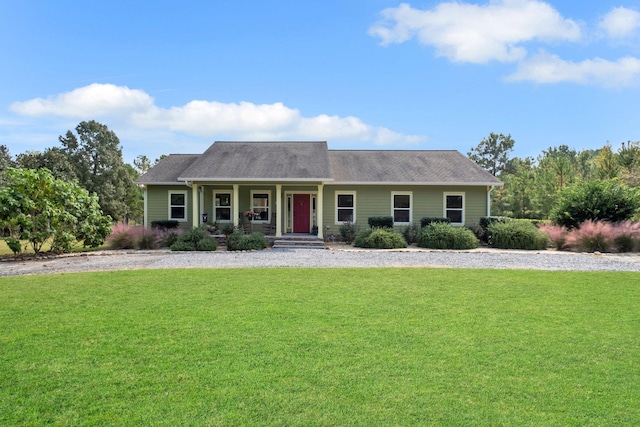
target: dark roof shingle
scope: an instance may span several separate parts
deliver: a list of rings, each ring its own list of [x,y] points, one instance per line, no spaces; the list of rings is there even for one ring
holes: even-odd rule
[[[450,184],[499,185],[500,181],[456,150],[332,150],[329,153],[335,183],[363,183]]]
[[[144,174],[139,177],[135,182],[138,184],[161,184],[176,183],[183,184],[183,181],[178,180],[179,175],[197,159],[202,155],[199,154],[170,154],[161,160]]]
[[[212,181],[233,180],[265,181],[270,180],[331,180],[332,176],[326,142],[216,142],[189,167],[180,174],[180,178],[184,180],[208,180]]]

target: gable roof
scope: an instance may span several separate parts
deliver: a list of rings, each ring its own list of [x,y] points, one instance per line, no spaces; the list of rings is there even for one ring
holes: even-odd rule
[[[502,183],[497,178],[457,151],[453,150],[331,150],[329,154],[335,182],[355,184],[423,184],[434,185],[438,184],[461,185],[498,185]]]
[[[222,182],[238,181],[271,182],[277,181],[290,182],[331,182],[335,184],[349,184],[468,185],[502,185],[500,180],[457,151],[453,150],[328,150],[326,142],[215,142],[202,154],[173,154],[166,157],[135,181],[139,184],[181,184],[189,181]]]
[[[184,182],[178,179],[179,175],[202,155],[197,154],[172,154],[165,157],[152,167],[144,174],[139,177],[135,182],[139,184],[184,184]]]
[[[190,181],[227,181],[232,180],[255,181],[320,181],[333,180],[329,160],[327,142],[216,142],[190,166],[180,174],[179,180]]]

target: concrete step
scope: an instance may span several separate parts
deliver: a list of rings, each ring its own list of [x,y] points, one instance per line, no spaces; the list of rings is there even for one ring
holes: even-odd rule
[[[277,249],[280,248],[295,248],[302,249],[300,248],[309,249],[324,249],[324,243],[322,240],[314,239],[279,239],[274,241],[273,248]]]

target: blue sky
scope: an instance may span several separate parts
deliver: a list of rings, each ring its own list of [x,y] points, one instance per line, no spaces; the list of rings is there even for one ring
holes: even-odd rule
[[[465,153],[492,132],[510,134],[516,142],[514,156],[537,156],[544,148],[565,144],[576,149],[600,148],[609,141],[615,149],[624,141],[640,140],[640,1],[625,0],[592,2],[551,0],[416,1],[404,3],[384,0],[262,1],[225,0],[211,1],[21,1],[0,4],[0,141],[14,154],[58,145],[58,137],[84,120],[97,120],[116,132],[121,141],[125,162],[143,154],[152,159],[168,153],[202,153],[214,140],[326,140],[333,149],[455,149]]]

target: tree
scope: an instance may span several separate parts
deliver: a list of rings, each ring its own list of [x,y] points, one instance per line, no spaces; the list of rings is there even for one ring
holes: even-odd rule
[[[484,169],[496,176],[500,174],[506,167],[509,159],[509,154],[513,149],[515,142],[509,135],[490,133],[489,137],[484,139],[468,153],[468,157],[479,165]]]
[[[0,145],[0,186],[5,182],[3,177],[7,169],[14,166],[13,160],[6,145]]]
[[[635,190],[615,180],[596,180],[575,184],[563,191],[560,198],[553,207],[550,214],[550,218],[554,223],[570,228],[577,227],[586,220],[618,222],[632,218],[638,211],[640,207],[640,197]]]
[[[51,172],[54,177],[62,180],[69,181],[77,180],[75,169],[73,165],[69,160],[65,152],[58,147],[47,148],[44,152],[32,151],[28,151],[17,156],[15,164],[17,168],[35,169],[46,168]]]
[[[29,241],[35,253],[39,253],[46,242],[52,239],[52,251],[69,252],[73,241],[82,241],[86,247],[96,247],[102,244],[111,231],[111,218],[103,214],[99,207],[97,197],[90,194],[74,182],[67,182],[54,178],[49,169],[21,169],[9,168],[6,174],[8,185],[0,189],[0,227],[10,230],[10,238],[14,244],[17,239]]]
[[[143,174],[147,172],[151,167],[151,163],[149,159],[146,155],[138,155],[133,161],[135,169],[140,173],[138,174]]]
[[[127,209],[125,204],[127,189],[131,181],[129,175],[125,169],[119,140],[115,133],[106,126],[95,121],[88,122],[82,122],[75,128],[76,134],[68,131],[65,136],[58,137],[64,152],[73,165],[80,184],[91,193],[97,194],[101,206],[104,211],[117,221],[125,218]]]
[[[533,201],[535,189],[535,185],[532,184],[535,176],[535,171],[532,158],[528,157],[523,159],[517,158],[511,160],[509,168],[513,169],[513,173],[507,174],[501,177],[504,183],[503,200],[503,209],[502,214],[508,214],[516,218],[531,218],[536,216],[534,210]]]
[[[620,166],[617,159],[616,154],[612,152],[611,146],[607,143],[600,151],[598,155],[596,160],[597,170],[597,174],[600,179],[612,179],[617,177],[620,170]]]

